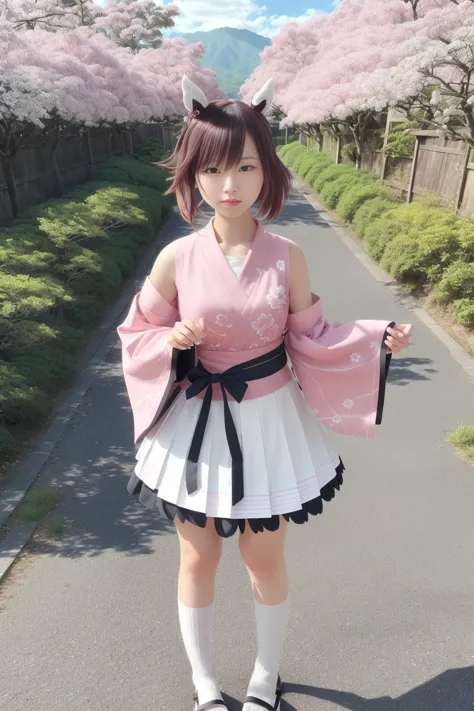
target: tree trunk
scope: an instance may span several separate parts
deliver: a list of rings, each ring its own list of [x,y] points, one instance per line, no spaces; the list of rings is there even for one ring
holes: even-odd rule
[[[88,128],[85,133],[87,149],[89,161],[89,167],[92,168],[94,167],[94,158],[92,148],[91,138],[90,133],[90,129]]]
[[[1,156],[3,170],[7,186],[10,202],[12,215],[14,219],[20,214],[20,202],[13,167],[13,155]]]
[[[62,196],[64,193],[64,186],[62,177],[61,172],[58,161],[58,155],[57,153],[59,145],[59,141],[55,139],[50,152],[51,157],[54,177],[55,177],[56,189],[55,188],[56,197]]]
[[[133,141],[132,132],[129,130],[126,131],[127,141],[127,147],[130,158],[134,159],[134,154]]]

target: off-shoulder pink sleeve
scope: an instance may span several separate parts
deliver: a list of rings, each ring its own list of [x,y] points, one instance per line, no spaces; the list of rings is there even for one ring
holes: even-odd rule
[[[175,382],[178,365],[179,351],[173,351],[173,357],[169,355],[167,342],[168,336],[179,317],[179,312],[175,305],[169,304],[159,293],[147,277],[140,292],[135,295],[126,318],[116,329],[122,344],[122,364],[124,377],[133,415],[135,443],[156,422],[163,404],[172,390]]]
[[[394,321],[366,320],[330,324],[324,317],[320,298],[312,293],[312,305],[305,310],[289,315],[287,321],[286,346],[296,377],[309,404],[322,423],[339,433],[373,439],[376,424],[381,424],[384,403],[386,379],[392,357],[384,342],[387,335],[386,328],[394,325]]]

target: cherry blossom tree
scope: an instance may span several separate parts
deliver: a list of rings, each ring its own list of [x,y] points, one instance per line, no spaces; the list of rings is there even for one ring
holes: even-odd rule
[[[131,59],[131,68],[138,73],[143,75],[150,81],[156,82],[163,91],[164,115],[168,117],[183,117],[187,112],[182,100],[182,94],[181,81],[184,73],[203,90],[208,100],[215,100],[227,97],[219,86],[216,73],[212,70],[203,68],[199,60],[203,57],[205,49],[203,42],[189,43],[183,38],[164,39],[162,46],[158,49],[143,49]]]
[[[319,32],[315,35],[300,33],[308,62],[291,78],[283,68],[281,75],[285,79],[279,86],[279,106],[285,115],[281,125],[323,127],[337,136],[341,126],[351,133],[356,150],[356,164],[359,168],[368,127],[390,106],[405,108],[411,117],[423,117],[428,123],[461,138],[459,126],[468,127],[472,124],[472,80],[474,45],[472,38],[474,23],[474,2],[467,0],[458,3],[450,0],[374,0],[344,0],[322,25],[316,22]],[[288,55],[288,64],[294,66],[295,45],[285,41],[285,27],[262,56],[262,63],[241,90],[252,89],[254,77],[270,76],[286,66],[285,60]],[[278,63],[272,63],[278,47]],[[300,46],[297,51],[304,55]]]
[[[173,18],[179,15],[179,10],[175,5],[159,6],[152,0],[107,0],[104,10],[98,10],[95,5],[94,27],[104,32],[106,36],[121,46],[130,48],[133,52],[137,52],[144,48],[157,48],[162,44],[163,38],[161,30],[165,28],[170,28],[174,26]]]
[[[392,50],[392,67],[386,70],[378,70],[372,75],[369,90],[384,98],[388,105],[403,109],[409,118],[422,115],[427,127],[438,130],[440,134],[451,139],[464,141],[474,148],[474,1],[465,0],[458,5],[453,2],[432,10],[416,21],[416,34]]]
[[[96,6],[89,0],[0,0],[0,9],[3,19],[9,21],[14,30],[30,30],[39,28],[53,32],[64,30],[70,30],[82,26],[91,26],[94,21],[95,14],[103,8]]]
[[[107,0],[105,7],[88,0],[0,0],[0,10],[4,18],[11,22],[13,28],[19,30],[43,29],[52,32],[56,32],[86,26],[102,33],[117,44],[137,52],[144,47],[159,48],[163,38],[161,29],[174,27],[174,18],[180,14],[176,5],[159,6],[152,0]]]
[[[50,151],[59,194],[62,190],[61,175],[56,159],[57,149],[71,127],[82,132],[93,126],[105,126],[114,131],[126,131],[139,123],[161,120],[167,116],[183,116],[186,112],[182,103],[180,83],[184,72],[203,88],[209,99],[224,98],[214,71],[202,68],[199,61],[205,49],[202,44],[190,44],[183,39],[166,41],[161,49],[146,49],[136,54],[89,27],[53,32],[38,28],[19,32],[12,29],[11,23],[3,21],[0,25],[0,155],[9,189],[14,215],[19,211],[12,160],[19,148],[26,145],[31,138],[41,136]]]
[[[298,125],[308,135],[315,135],[321,144],[321,127],[336,137],[340,136],[343,130],[352,134],[357,151],[356,166],[360,167],[360,157],[367,130],[377,113],[373,108],[356,107],[358,96],[354,89],[354,82],[359,75],[370,73],[380,60],[384,50],[387,32],[402,25],[410,19],[410,10],[397,0],[383,0],[383,7],[380,0],[372,0],[362,4],[359,0],[345,0],[323,23],[313,20],[313,28],[317,29],[317,42],[311,42],[311,36],[305,35],[311,44],[304,54],[309,60],[290,81],[281,96],[281,108],[287,116],[280,125]],[[280,50],[280,62],[285,63],[285,44]]]
[[[305,67],[310,66],[315,56],[321,38],[325,36],[329,20],[327,16],[314,16],[304,23],[292,21],[285,24],[274,38],[271,45],[266,46],[261,54],[262,61],[239,90],[244,101],[249,101],[253,96],[270,77],[274,77],[274,93],[271,118],[281,122],[285,117],[285,113],[282,108],[283,97],[297,74]],[[321,144],[323,139],[319,123],[298,123],[297,128],[304,134],[315,138]]]

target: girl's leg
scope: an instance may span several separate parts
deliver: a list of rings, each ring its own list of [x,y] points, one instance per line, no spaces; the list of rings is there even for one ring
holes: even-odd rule
[[[273,705],[275,701],[275,692],[279,670],[280,656],[288,618],[288,582],[284,554],[284,550],[287,522],[280,516],[280,528],[275,532],[265,531],[254,534],[248,526],[240,538],[239,547],[252,584],[257,629],[258,651],[253,673],[248,689],[247,694],[261,699]],[[248,702],[244,706],[243,711],[261,711],[261,707]]]
[[[176,516],[175,523],[180,544],[180,567],[178,585],[178,605],[181,633],[192,671],[193,682],[198,693],[199,705],[221,697],[220,688],[212,662],[211,647],[212,618],[214,595],[215,577],[222,553],[222,539],[215,530],[213,518],[209,518],[204,529],[188,522],[183,524]],[[221,704],[209,708],[224,709]]]

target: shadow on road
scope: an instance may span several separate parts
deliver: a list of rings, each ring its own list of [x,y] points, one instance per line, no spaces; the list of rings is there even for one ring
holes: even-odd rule
[[[285,683],[286,695],[292,693],[310,696],[315,699],[326,700],[334,704],[335,708],[346,709],[350,711],[471,711],[474,707],[474,666],[462,668],[450,669],[435,677],[397,698],[385,697],[369,699],[360,696],[354,693],[305,685]],[[297,711],[297,707],[288,702],[284,697],[281,706],[281,711]],[[315,702],[314,707],[316,711],[319,705]]]

